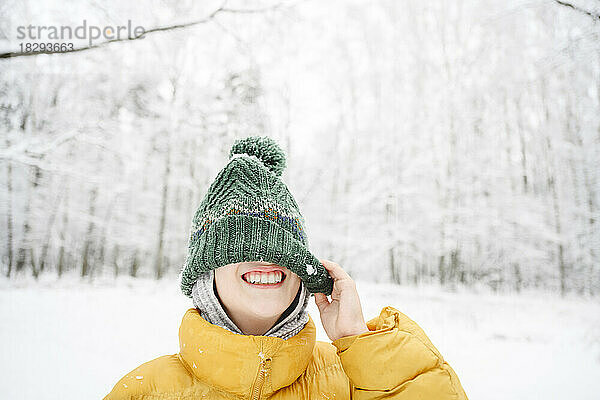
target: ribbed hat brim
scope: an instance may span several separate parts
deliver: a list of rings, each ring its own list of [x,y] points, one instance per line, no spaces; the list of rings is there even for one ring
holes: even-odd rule
[[[298,275],[311,293],[323,293],[329,296],[333,289],[333,280],[317,258],[290,232],[275,223],[265,219],[246,215],[229,215],[212,222],[200,237],[189,243],[188,252],[180,277],[181,290],[187,296],[191,298],[193,285],[200,274],[230,264],[248,261],[263,261],[273,263],[287,268]]]

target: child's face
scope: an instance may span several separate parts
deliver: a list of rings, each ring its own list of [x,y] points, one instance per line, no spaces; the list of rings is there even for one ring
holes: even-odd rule
[[[219,297],[228,312],[232,312],[238,315],[247,315],[261,319],[269,319],[280,316],[293,301],[299,289],[301,281],[298,275],[286,268],[268,262],[241,262],[220,267],[215,270],[215,281]],[[262,284],[249,282],[264,279],[268,282],[271,275],[276,281],[284,279],[278,283],[272,283]]]

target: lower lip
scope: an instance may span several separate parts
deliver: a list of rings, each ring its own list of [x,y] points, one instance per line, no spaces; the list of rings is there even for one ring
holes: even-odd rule
[[[285,279],[277,283],[271,284],[253,284],[248,282],[242,278],[241,278],[243,282],[250,286],[254,288],[261,289],[272,289],[280,287],[285,281]]]

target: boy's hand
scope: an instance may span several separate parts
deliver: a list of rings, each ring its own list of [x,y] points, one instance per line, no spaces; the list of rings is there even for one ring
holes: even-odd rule
[[[369,331],[364,319],[358,294],[355,283],[349,275],[337,264],[327,260],[319,260],[327,270],[334,281],[333,290],[331,294],[331,301],[322,293],[315,293],[315,302],[319,310],[322,324],[330,340],[333,341],[346,336],[351,336]]]

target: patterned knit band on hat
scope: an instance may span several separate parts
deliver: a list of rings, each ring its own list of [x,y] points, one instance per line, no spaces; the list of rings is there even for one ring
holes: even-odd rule
[[[310,252],[304,219],[294,198],[280,178],[286,164],[284,153],[273,139],[266,137],[249,137],[236,141],[231,148],[228,162],[218,174],[196,211],[192,220],[187,255],[180,274],[180,287],[185,296],[192,297],[192,288],[202,274],[229,264],[252,261],[262,261],[276,264],[287,268],[299,276],[308,292],[330,295],[333,288],[333,280],[318,259]]]

